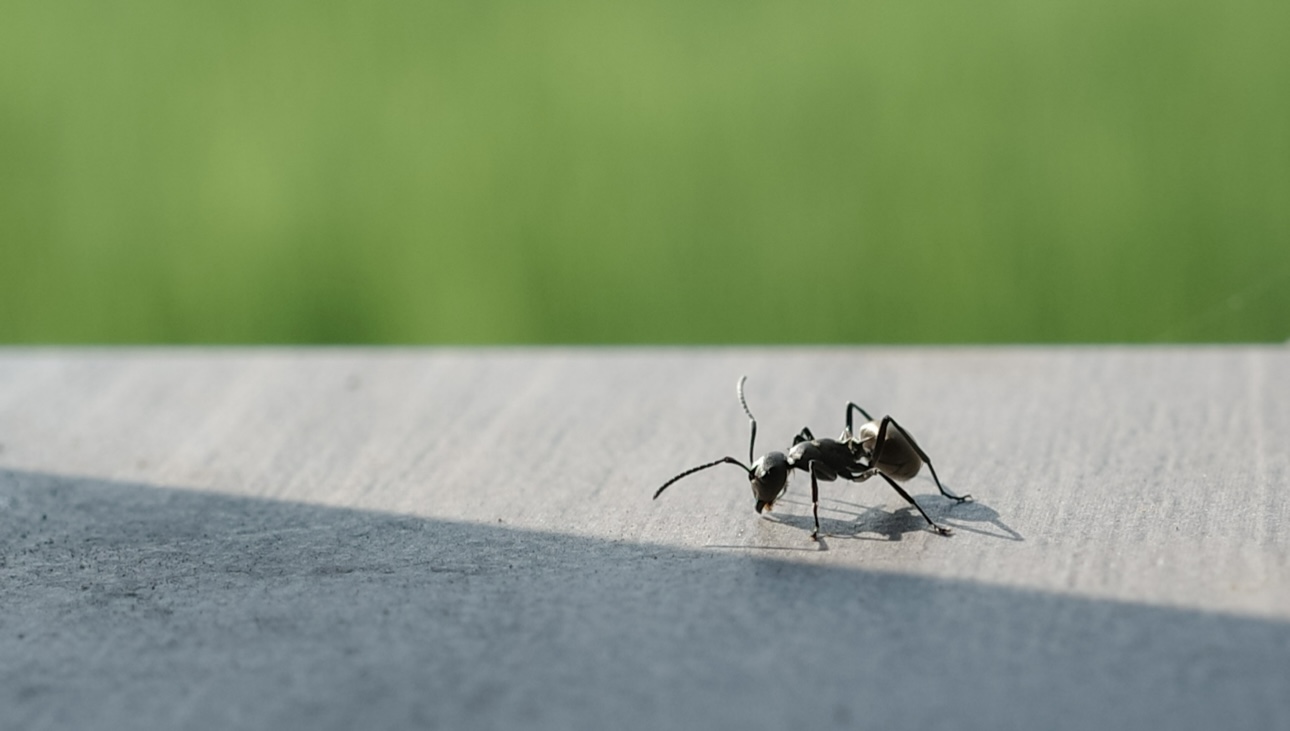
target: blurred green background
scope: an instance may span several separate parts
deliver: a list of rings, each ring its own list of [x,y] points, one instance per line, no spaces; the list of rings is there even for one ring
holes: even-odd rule
[[[1001,0],[748,1],[469,0],[437,2],[0,0],[0,341],[14,343],[658,343],[1283,341],[1290,327],[1290,2],[1277,1]]]

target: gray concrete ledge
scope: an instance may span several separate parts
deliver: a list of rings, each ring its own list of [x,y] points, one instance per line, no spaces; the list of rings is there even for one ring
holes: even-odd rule
[[[349,349],[0,349],[0,728],[796,728],[1290,728],[1290,552],[1287,548],[1290,348],[1273,346],[1132,348]],[[848,399],[899,418],[921,441],[950,490],[974,493],[977,503],[952,504],[922,475],[908,489],[955,536],[941,537],[881,482],[822,484],[822,543],[810,541],[809,480],[797,477],[774,514],[756,516],[744,476],[725,466],[694,475],[651,502],[652,490],[681,469],[724,456],[747,457],[747,426],[733,384],[745,372],[762,451],[786,448],[802,425],[835,437]]]

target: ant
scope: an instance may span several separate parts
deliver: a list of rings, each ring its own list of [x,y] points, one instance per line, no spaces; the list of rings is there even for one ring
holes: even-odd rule
[[[796,435],[788,452],[772,451],[754,460],[757,423],[746,402],[743,389],[747,376],[742,376],[737,385],[738,398],[751,424],[749,455],[750,466],[730,456],[694,467],[675,476],[658,488],[653,497],[657,499],[670,485],[691,474],[721,464],[735,464],[747,472],[755,499],[755,511],[769,511],[786,490],[792,468],[810,473],[812,506],[815,528],[811,538],[819,541],[818,498],[818,481],[831,482],[840,477],[855,482],[862,482],[879,475],[922,515],[933,529],[942,535],[950,535],[952,530],[935,522],[898,483],[914,477],[925,463],[942,495],[958,502],[972,500],[970,495],[956,496],[942,486],[929,458],[909,433],[889,415],[877,420],[854,402],[848,402],[846,409],[846,427],[838,439],[816,438],[806,426]],[[853,417],[857,411],[867,420],[856,431],[853,427]]]

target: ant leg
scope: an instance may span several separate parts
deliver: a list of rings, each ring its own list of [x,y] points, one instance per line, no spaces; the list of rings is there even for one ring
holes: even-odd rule
[[[933,521],[915,500],[901,487],[892,479],[885,474],[879,473],[905,500],[915,507],[935,531],[936,530],[939,534],[947,536],[952,534],[952,530],[948,527],[942,526]]]
[[[888,423],[895,427],[905,438],[928,468],[938,488],[942,495],[958,502],[971,501],[973,496],[969,495],[957,496],[947,491],[942,485],[928,456],[917,443],[911,434],[888,415],[883,420],[875,450],[876,455],[880,446],[885,440],[885,434]]]
[[[853,402],[848,402],[846,409],[846,428],[848,433],[854,435],[855,433],[853,426],[853,411],[857,411],[865,418],[866,422],[873,420],[868,412]]]
[[[794,437],[793,444],[794,446],[803,442],[814,441],[815,438],[809,427],[803,427],[799,434]]]
[[[856,474],[853,476],[846,478],[858,483],[866,481],[881,472],[877,467],[869,467]]]
[[[818,516],[818,485],[816,471],[816,462],[812,461],[809,465],[809,470],[811,478],[812,498],[812,502],[814,521],[814,531],[811,536],[813,540],[819,541],[819,529],[820,531]]]

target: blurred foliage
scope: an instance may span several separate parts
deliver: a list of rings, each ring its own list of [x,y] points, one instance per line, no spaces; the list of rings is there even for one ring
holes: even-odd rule
[[[457,0],[418,2],[267,0],[217,2],[0,0],[0,342],[544,343],[1267,341],[1290,335],[1290,3],[1265,1],[997,0],[750,1]]]

